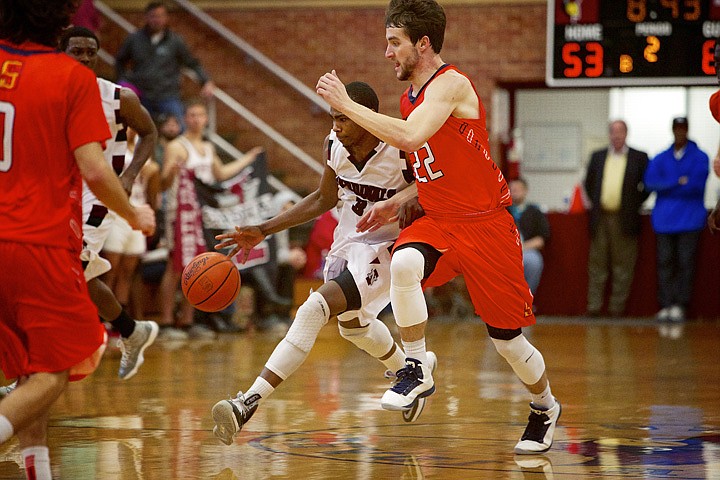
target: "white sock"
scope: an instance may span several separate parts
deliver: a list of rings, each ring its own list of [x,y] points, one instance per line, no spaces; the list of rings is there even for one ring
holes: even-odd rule
[[[249,388],[245,394],[246,398],[256,393],[260,395],[261,399],[266,399],[275,389],[268,381],[261,377],[257,377],[253,385]]]
[[[404,353],[407,358],[412,358],[418,360],[425,365],[427,364],[427,356],[425,338],[423,337],[422,339],[415,341],[410,342],[402,341]]]
[[[394,353],[389,357],[384,360],[381,360],[385,367],[393,372],[396,372],[401,369],[404,368],[406,355],[402,348],[401,349],[399,345],[395,344],[396,347]]]
[[[14,434],[14,430],[12,425],[6,417],[0,414],[0,444],[2,444],[11,438]]]
[[[27,480],[52,480],[52,476],[50,467],[49,450],[47,446],[35,446],[31,447],[27,447],[21,451],[24,461]]]
[[[533,405],[542,409],[546,410],[552,408],[555,404],[555,399],[551,392],[549,381],[547,385],[542,393],[538,394],[531,394],[532,400]]]

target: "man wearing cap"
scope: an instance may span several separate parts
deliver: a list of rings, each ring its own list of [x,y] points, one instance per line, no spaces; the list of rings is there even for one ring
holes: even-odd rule
[[[645,173],[644,182],[647,189],[657,193],[656,201],[651,218],[657,241],[658,298],[661,308],[657,315],[658,321],[673,321],[680,322],[685,320],[685,312],[691,298],[695,267],[696,250],[701,231],[704,227],[707,213],[704,204],[705,186],[709,171],[709,156],[700,150],[696,143],[688,139],[688,121],[686,117],[677,117],[671,122],[674,141],[670,147],[656,156],[650,163]]]

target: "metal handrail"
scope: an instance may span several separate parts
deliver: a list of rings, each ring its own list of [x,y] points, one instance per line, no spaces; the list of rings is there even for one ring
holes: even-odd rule
[[[330,113],[330,107],[323,99],[318,96],[316,92],[308,87],[288,72],[258,50],[245,41],[240,38],[234,33],[188,0],[173,0],[187,11],[200,20],[226,40],[252,58],[295,90],[313,103],[326,113]]]
[[[321,165],[299,147],[285,137],[217,86],[214,90],[214,97],[258,129],[318,174],[322,173],[324,169]],[[97,10],[129,33],[133,33],[137,28],[114,11],[100,0],[94,0]],[[115,65],[115,58],[107,52],[101,49],[99,53],[100,57],[110,65]],[[271,185],[279,189],[292,191],[275,177],[270,176]],[[196,82],[197,78],[192,71],[183,72]],[[215,134],[211,138],[222,138]],[[239,153],[239,149],[234,150]]]

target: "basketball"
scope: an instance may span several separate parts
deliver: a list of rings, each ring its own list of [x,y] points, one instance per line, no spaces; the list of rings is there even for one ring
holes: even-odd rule
[[[193,258],[183,271],[181,279],[182,292],[187,300],[197,309],[208,312],[214,312],[222,310],[229,306],[235,299],[239,291],[241,283],[240,275],[236,266],[227,256],[216,252],[207,252]]]

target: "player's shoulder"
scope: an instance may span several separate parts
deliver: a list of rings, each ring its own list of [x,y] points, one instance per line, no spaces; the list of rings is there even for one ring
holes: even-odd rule
[[[455,68],[447,68],[438,75],[429,83],[425,89],[425,96],[440,98],[457,98],[459,95],[463,97],[467,95],[475,95],[475,89],[470,79],[466,75]]]

